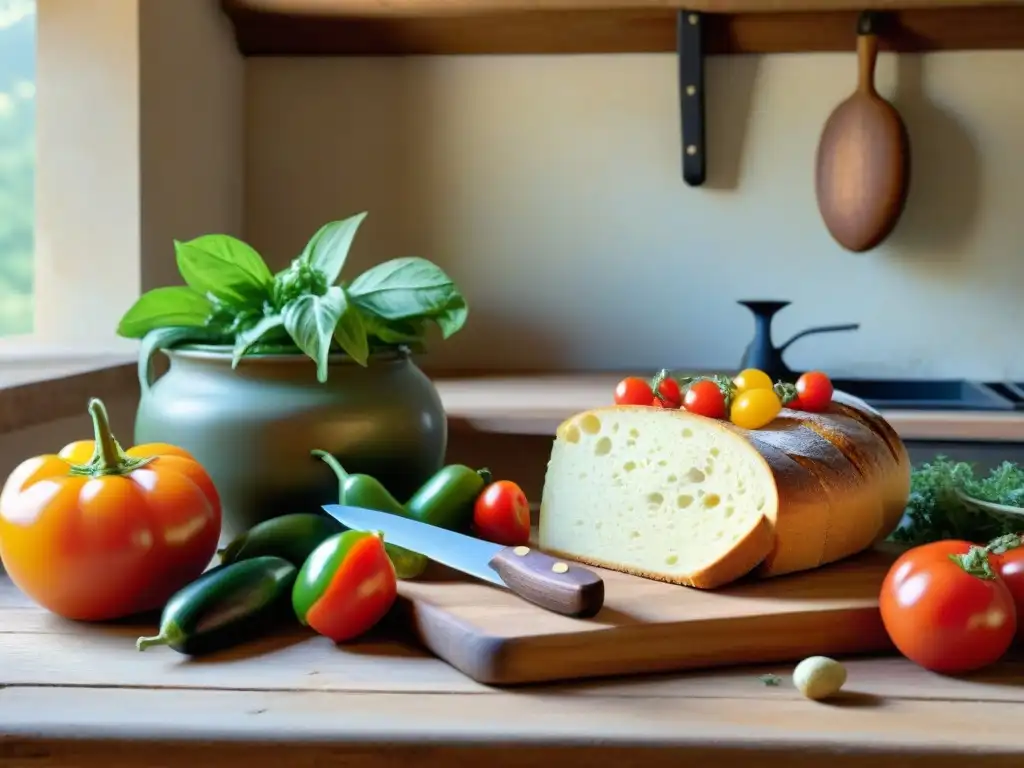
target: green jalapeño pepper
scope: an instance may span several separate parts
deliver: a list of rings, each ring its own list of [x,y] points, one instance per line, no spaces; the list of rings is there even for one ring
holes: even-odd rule
[[[475,470],[465,465],[450,465],[441,469],[422,486],[405,505],[400,504],[378,480],[367,475],[347,473],[333,456],[321,450],[314,450],[313,454],[325,461],[333,469],[339,480],[339,503],[391,513],[450,530],[466,530],[471,525],[475,501],[492,478],[488,469]]]
[[[335,473],[339,481],[338,504],[352,506],[390,513],[405,517],[407,516],[405,509],[378,480],[368,475],[358,474],[349,474],[331,454],[321,450],[315,450],[311,453],[323,460]],[[395,568],[398,578],[403,579],[414,579],[421,575],[429,565],[429,559],[423,555],[388,543],[385,548]]]
[[[182,654],[199,655],[219,650],[250,640],[289,618],[289,599],[299,570],[284,558],[265,556],[214,567],[173,595],[163,608],[159,634],[152,637],[140,637],[136,644],[139,651],[155,645],[167,645]]]
[[[324,461],[333,470],[339,481],[338,504],[358,507],[407,516],[403,507],[376,478],[363,474],[349,474],[333,455],[325,451],[317,449],[311,453]]]
[[[300,622],[336,642],[343,642],[356,638],[372,628],[387,614],[397,598],[396,574],[381,537],[377,533],[352,530],[347,530],[330,538],[317,547],[299,571],[292,590],[292,607]]]
[[[491,473],[486,469],[474,470],[467,466],[455,464],[444,467],[425,483],[405,505],[407,515],[414,519],[452,530],[467,530],[472,521],[475,502],[483,490],[492,481]]]
[[[298,569],[318,545],[331,536],[345,529],[340,523],[325,514],[307,513],[294,513],[280,516],[263,521],[235,538],[223,549],[219,551],[221,563],[231,563],[263,556],[276,556],[288,560]]]

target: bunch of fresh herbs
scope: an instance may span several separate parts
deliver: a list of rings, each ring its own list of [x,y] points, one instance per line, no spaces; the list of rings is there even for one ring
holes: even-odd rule
[[[338,281],[351,246],[366,212],[322,226],[288,267],[273,275],[259,253],[243,241],[227,235],[213,234],[174,244],[178,269],[186,285],[153,289],[142,295],[121,319],[117,333],[123,337],[143,339],[139,365],[147,372],[150,359],[156,351],[182,344],[232,345],[234,367],[247,355],[270,351],[306,353],[316,364],[318,381],[327,380],[329,354],[341,351],[363,367],[374,349],[391,347],[422,348],[430,322],[438,326],[445,340],[462,328],[468,316],[468,305],[452,280],[434,263],[419,257],[398,258],[380,264],[355,277],[351,282]]]
[[[931,462],[920,464],[912,470],[911,488],[906,515],[900,526],[891,536],[892,540],[914,546],[942,539],[957,539],[983,543],[1004,535],[1018,532],[1023,522],[1015,516],[998,514],[978,508],[965,502],[960,494],[985,501],[1016,507],[1024,505],[1024,469],[1012,462],[1004,462],[991,470],[987,476],[978,476],[972,463],[954,461],[940,455]]]

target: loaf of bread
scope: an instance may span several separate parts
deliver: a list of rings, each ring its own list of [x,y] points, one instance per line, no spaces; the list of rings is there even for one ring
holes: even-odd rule
[[[590,564],[659,580],[708,589],[724,585],[753,572],[766,577],[810,569],[858,553],[885,537],[899,524],[909,495],[910,463],[903,442],[882,416],[861,402],[838,395],[825,413],[811,413],[786,409],[768,426],[753,431],[679,410],[634,406],[611,406],[578,413],[557,428],[540,506],[539,545],[548,552]]]

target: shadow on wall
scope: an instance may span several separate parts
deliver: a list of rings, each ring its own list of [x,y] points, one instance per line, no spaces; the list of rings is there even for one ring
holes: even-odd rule
[[[889,241],[894,256],[905,256],[923,260],[950,259],[967,253],[966,245],[972,237],[979,209],[983,170],[980,154],[969,131],[957,115],[929,99],[924,87],[924,56],[901,56],[897,62],[897,86],[892,102],[903,118],[910,136],[911,178],[905,210]]]
[[[395,114],[391,121],[402,128],[394,140],[402,143],[403,175],[400,189],[402,230],[411,241],[395,243],[390,252],[371,245],[372,252],[400,256],[414,253],[433,260],[447,270],[456,283],[460,282],[457,265],[447,263],[445,258],[457,233],[466,226],[466,222],[452,217],[451,204],[480,192],[466,186],[455,186],[447,168],[449,151],[476,151],[451,142],[449,112],[454,106],[442,96],[444,89],[433,79],[444,76],[444,70],[410,63],[401,69],[402,99],[392,104]],[[520,296],[516,313],[494,310],[478,294],[466,296],[470,309],[470,320],[457,335],[444,342],[434,332],[427,355],[421,363],[426,370],[450,370],[470,367],[475,370],[563,370],[572,368],[572,334],[568,329],[546,326],[531,320],[530,294]]]
[[[706,188],[718,190],[734,190],[739,187],[743,158],[751,121],[751,110],[761,62],[761,56],[726,57],[711,58],[705,73],[705,94],[707,170]]]
[[[284,268],[322,224],[368,210],[370,214],[354,243],[342,276],[348,279],[383,259],[409,254],[401,233],[408,232],[409,196],[405,190],[414,171],[416,144],[409,136],[422,129],[413,98],[417,86],[405,61],[398,59],[375,63],[357,60],[349,64],[348,77],[338,79],[335,69],[310,59],[291,62],[276,75],[307,84],[303,87],[274,87],[268,99],[258,88],[247,91],[247,123],[271,126],[282,136],[301,136],[304,140],[290,142],[278,151],[246,157],[247,237],[274,269]],[[334,96],[331,108],[309,94],[326,94]],[[282,198],[291,201],[287,217],[280,214]],[[248,152],[260,151],[250,146]]]
[[[282,78],[271,87],[248,90],[247,123],[274,127],[275,134],[304,137],[278,151],[247,157],[247,237],[275,269],[282,268],[323,223],[365,210],[370,212],[354,243],[341,277],[346,280],[386,259],[416,254],[438,262],[459,283],[458,269],[444,259],[453,232],[465,227],[465,221],[453,221],[448,201],[479,193],[475,189],[453,188],[444,168],[448,155],[423,149],[448,146],[443,132],[451,123],[434,81],[439,70],[408,58],[346,60],[344,68],[306,59],[266,65],[267,82]],[[485,300],[468,296],[471,320],[462,331],[447,341],[432,333],[428,354],[420,362],[424,367],[438,369],[462,367],[471,358],[473,367],[511,369],[524,365],[565,367],[572,334],[530,323],[529,296],[522,296],[516,313],[490,311]],[[309,94],[334,93],[337,104],[329,108]],[[289,190],[289,215],[281,216],[282,190]],[[304,82],[304,87],[287,87],[285,83]],[[473,151],[456,146],[452,151]]]
[[[579,370],[572,356],[573,335],[567,330],[542,326],[519,317],[509,317],[471,304],[470,315],[471,320],[454,338],[441,342],[439,334],[432,334],[428,354],[417,362],[427,373],[462,372],[489,370],[534,372],[540,370],[552,372]],[[472,352],[471,356],[459,353],[458,345],[461,341]],[[472,359],[471,367],[458,362]]]

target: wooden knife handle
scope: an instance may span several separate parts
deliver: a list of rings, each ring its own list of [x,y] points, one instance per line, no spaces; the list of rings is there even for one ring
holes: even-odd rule
[[[543,608],[564,615],[580,618],[591,618],[599,612],[604,603],[604,582],[597,574],[575,563],[560,560],[538,550],[525,546],[503,548],[489,563],[509,588],[517,595]]]

